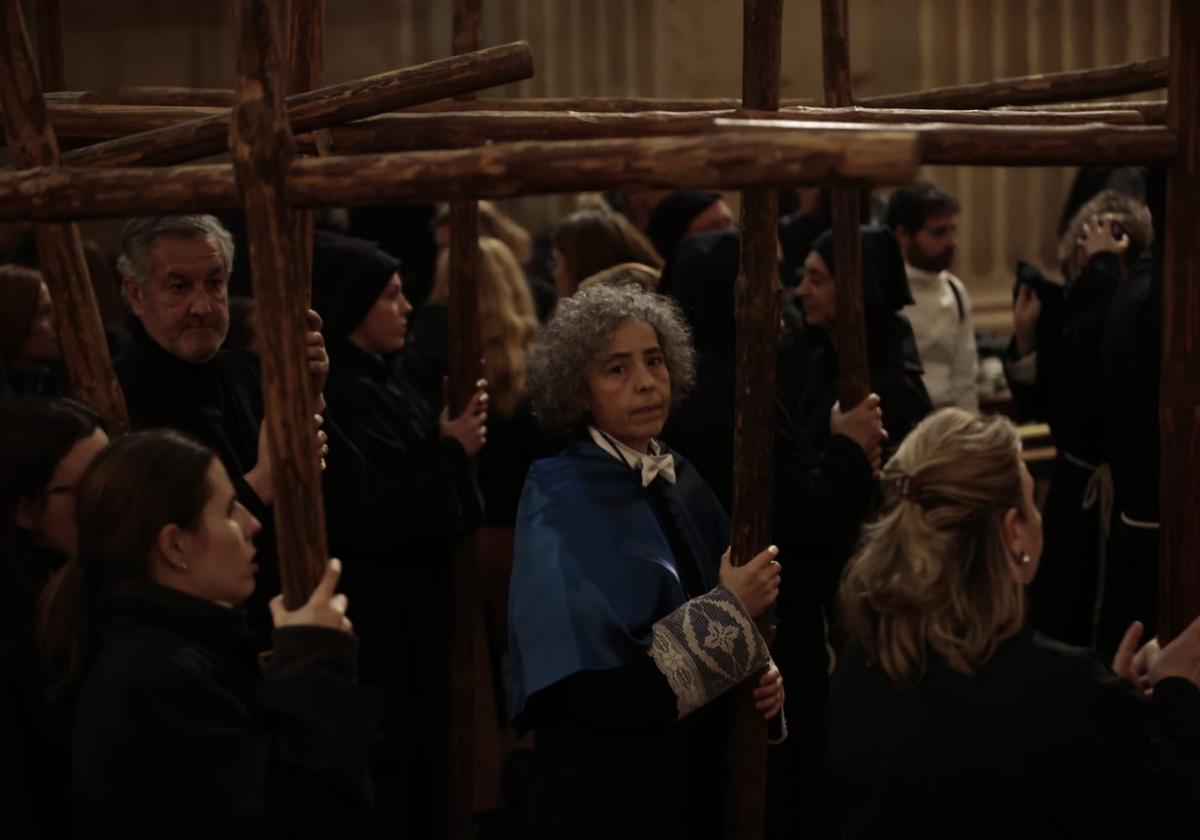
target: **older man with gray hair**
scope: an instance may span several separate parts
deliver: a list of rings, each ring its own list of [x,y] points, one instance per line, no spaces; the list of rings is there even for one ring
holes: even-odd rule
[[[209,214],[136,218],[125,224],[118,266],[125,296],[136,319],[130,344],[113,363],[125,397],[132,429],[169,428],[183,432],[213,448],[232,477],[239,500],[266,526],[258,541],[260,572],[250,619],[261,638],[268,638],[271,625],[265,601],[279,590],[269,507],[272,502],[271,472],[263,423],[264,410],[257,357],[247,352],[221,350],[229,325],[228,282],[234,254],[233,238],[218,220]],[[365,465],[349,440],[337,440],[325,478],[331,546],[338,551],[338,535],[355,534],[360,516],[351,512],[370,508],[363,498],[369,487]],[[309,362],[316,393],[320,394],[329,368],[317,314],[310,310],[307,331]],[[323,442],[337,430],[329,423],[319,435]],[[314,422],[319,426],[321,405],[314,407]],[[327,490],[331,481],[338,484],[337,492]]]

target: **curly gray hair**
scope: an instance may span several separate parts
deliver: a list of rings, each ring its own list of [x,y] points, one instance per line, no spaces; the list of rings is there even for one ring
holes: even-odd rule
[[[531,398],[533,413],[541,426],[551,431],[566,432],[581,426],[586,419],[587,377],[601,361],[601,356],[618,327],[626,321],[641,321],[652,327],[657,335],[671,379],[672,405],[679,404],[695,383],[696,361],[691,332],[677,304],[672,300],[634,285],[609,286],[601,284],[590,287],[560,301],[552,317],[542,330],[527,363],[527,388]]]
[[[170,237],[189,239],[211,237],[219,254],[227,276],[231,273],[234,254],[234,243],[231,235],[215,216],[199,214],[132,218],[126,223],[122,231],[122,252],[117,262],[117,268],[122,277],[133,281],[143,290],[150,274],[148,255],[151,246],[161,238]]]

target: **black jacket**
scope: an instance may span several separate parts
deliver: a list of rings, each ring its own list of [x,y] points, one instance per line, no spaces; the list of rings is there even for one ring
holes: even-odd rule
[[[242,612],[155,585],[137,582],[116,590],[102,625],[101,644],[81,686],[75,714],[73,795],[76,821],[80,837],[342,837],[363,835],[369,814],[368,756],[376,735],[379,708],[374,692],[354,684],[355,638],[337,631],[314,627],[290,627],[276,632],[274,651],[262,668]]]
[[[954,672],[941,659],[932,659],[924,677],[912,688],[897,688],[880,668],[868,665],[862,647],[852,644],[840,661],[832,679],[830,752],[831,774],[845,838],[966,836],[983,838],[1120,837],[1197,837],[1200,829],[1200,688],[1181,678],[1163,679],[1147,701],[1086,651],[1060,644],[1027,630],[1000,644],[993,657],[970,677]]]

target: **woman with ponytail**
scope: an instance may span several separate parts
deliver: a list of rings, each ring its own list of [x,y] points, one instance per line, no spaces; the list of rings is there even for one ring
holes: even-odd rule
[[[345,614],[346,598],[334,593],[341,565],[333,560],[305,606],[287,611],[279,597],[270,603],[275,626],[274,651],[262,667],[241,605],[255,589],[254,538],[260,524],[239,502],[224,467],[210,449],[172,431],[127,434],[97,454],[75,488],[77,551],[51,582],[44,595],[38,630],[53,697],[74,707],[72,799],[76,828],[80,837],[195,837],[354,836],[366,831],[366,770],[377,717],[375,698],[354,684],[355,641]]]
[[[1004,417],[984,418],[951,407],[929,416],[914,429],[882,472],[893,499],[845,571],[840,594],[842,621],[852,639],[834,673],[831,692],[830,771],[845,837],[909,836],[1034,837],[1196,837],[1200,829],[1200,628],[1200,619],[1162,649],[1154,641],[1137,651],[1142,626],[1131,625],[1111,670],[1088,651],[1057,643],[1025,627],[1025,589],[1036,574],[1042,547],[1041,519],[1015,431]]]

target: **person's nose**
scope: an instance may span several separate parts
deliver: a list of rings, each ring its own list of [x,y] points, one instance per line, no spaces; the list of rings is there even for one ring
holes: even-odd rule
[[[214,308],[209,296],[206,291],[200,290],[192,296],[189,307],[189,314],[194,315],[203,316],[211,314]]]
[[[640,392],[652,389],[656,381],[648,366],[643,363],[638,363],[634,370],[634,385],[636,390]]]

